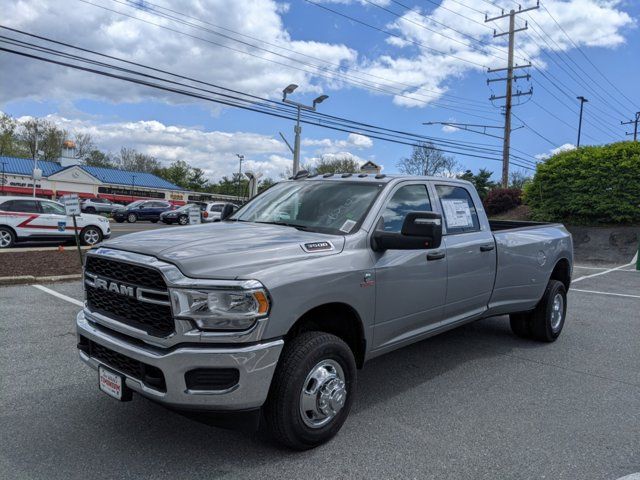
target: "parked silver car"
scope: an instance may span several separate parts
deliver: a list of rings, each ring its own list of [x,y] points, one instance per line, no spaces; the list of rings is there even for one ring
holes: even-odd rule
[[[88,213],[106,213],[111,214],[115,209],[123,207],[119,204],[114,203],[107,199],[101,198],[92,198],[84,199],[81,203],[81,211]]]

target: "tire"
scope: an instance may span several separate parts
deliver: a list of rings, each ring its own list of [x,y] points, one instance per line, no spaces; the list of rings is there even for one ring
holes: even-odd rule
[[[123,219],[116,219],[114,220],[118,223],[124,223],[125,220]]]
[[[86,213],[93,214],[97,213],[96,212],[96,209],[93,207],[88,207],[85,209]]]
[[[189,222],[189,218],[185,215],[181,215],[178,219],[178,223],[181,225],[187,225]]]
[[[151,220],[150,221],[150,222],[155,224],[156,223],[158,222],[158,219],[153,219]]]
[[[136,214],[134,213],[129,213],[127,216],[127,222],[130,223],[135,223],[138,219]]]
[[[553,342],[558,338],[563,329],[566,317],[566,309],[567,303],[565,286],[562,282],[555,280],[550,280],[540,301],[533,311],[524,313],[516,313],[510,315],[510,323],[512,331],[519,337],[532,339],[544,342]]]
[[[0,226],[0,248],[10,248],[15,244],[16,238],[15,234],[11,228],[5,227]]]
[[[94,246],[102,241],[103,237],[102,231],[98,227],[92,226],[88,226],[81,230],[80,237],[80,241],[82,245],[90,246]]]
[[[268,399],[265,405],[265,419],[267,428],[272,437],[285,446],[297,450],[305,450],[321,445],[337,434],[348,416],[356,390],[356,367],[354,355],[346,343],[334,335],[322,332],[304,332],[285,345],[273,379]],[[326,407],[329,415],[319,409],[319,403],[323,400],[327,401]],[[307,405],[314,409],[303,412],[303,397],[308,399]],[[319,394],[324,390],[325,397]],[[320,384],[317,378],[323,378]]]

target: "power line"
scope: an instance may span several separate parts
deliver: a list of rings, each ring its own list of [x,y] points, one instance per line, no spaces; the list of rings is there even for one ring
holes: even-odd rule
[[[62,62],[55,60],[1,47],[0,50],[30,58],[102,75],[167,91],[205,100],[267,114],[277,117],[291,119],[291,114],[284,114],[239,104],[216,98],[209,97],[196,93],[173,87],[168,87],[145,80],[137,79],[77,65],[66,62]],[[498,161],[498,159],[484,155],[480,155],[439,148],[435,149],[448,153],[452,153],[470,157]],[[372,138],[376,138],[385,141],[413,146],[417,145],[415,141],[392,140],[380,133],[375,135],[367,135]],[[331,129],[350,133],[354,133],[353,129],[347,129],[334,126],[330,126],[315,122],[309,119],[305,119],[304,122]],[[514,162],[514,164],[523,168],[528,168],[524,165]],[[162,81],[166,81],[166,79],[158,79]]]
[[[468,112],[470,110],[480,112],[485,112],[485,110],[463,104],[465,111],[447,104],[431,100],[427,102],[397,91],[392,91],[363,82],[359,80],[353,80],[350,76],[340,72],[326,73],[323,67],[300,61],[279,53],[240,40],[234,39],[218,32],[214,32],[203,27],[168,16],[181,23],[193,27],[203,29],[254,48],[270,53],[294,62],[300,63],[315,69],[311,71],[267,58],[242,50],[238,49],[172,28],[143,19],[85,0],[78,0],[84,3],[158,27],[221,47],[226,48],[239,53],[244,54],[289,68],[305,72],[312,75],[316,75],[333,80],[337,78],[362,87],[366,89],[373,90],[409,99],[420,103],[433,105],[470,116],[487,119],[487,117]],[[112,1],[134,8],[138,7],[121,2],[117,0]],[[155,12],[162,17],[167,17],[166,14]],[[454,102],[454,100],[443,99],[447,102]],[[149,12],[149,9],[145,9],[144,12]]]

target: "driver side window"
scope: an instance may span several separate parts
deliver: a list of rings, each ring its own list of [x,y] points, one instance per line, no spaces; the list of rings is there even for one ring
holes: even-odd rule
[[[378,229],[387,232],[400,233],[406,215],[410,212],[430,212],[432,209],[426,185],[421,184],[403,186],[396,191],[388,202],[386,207],[382,214],[379,224]]]

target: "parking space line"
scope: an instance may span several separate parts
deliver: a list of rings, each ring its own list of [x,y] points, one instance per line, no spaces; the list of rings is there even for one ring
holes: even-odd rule
[[[585,290],[572,288],[570,291],[574,291],[586,293],[599,294],[613,296],[625,297],[634,298],[640,299],[640,295],[623,294],[619,293],[607,292],[589,290]]]
[[[84,306],[84,303],[80,301],[60,293],[54,290],[48,288],[41,285],[34,284],[33,287],[51,295],[59,298],[75,305],[82,307]]]
[[[609,267],[598,267],[588,266],[574,265],[574,268],[584,269],[593,270],[605,270]]]
[[[633,262],[630,262],[630,263],[618,266],[619,267],[610,268],[601,272],[598,272],[593,274],[582,276],[576,279],[572,280],[572,283],[574,283],[585,279],[594,277],[606,274],[611,272],[614,271],[622,269],[631,265],[633,265]]]

